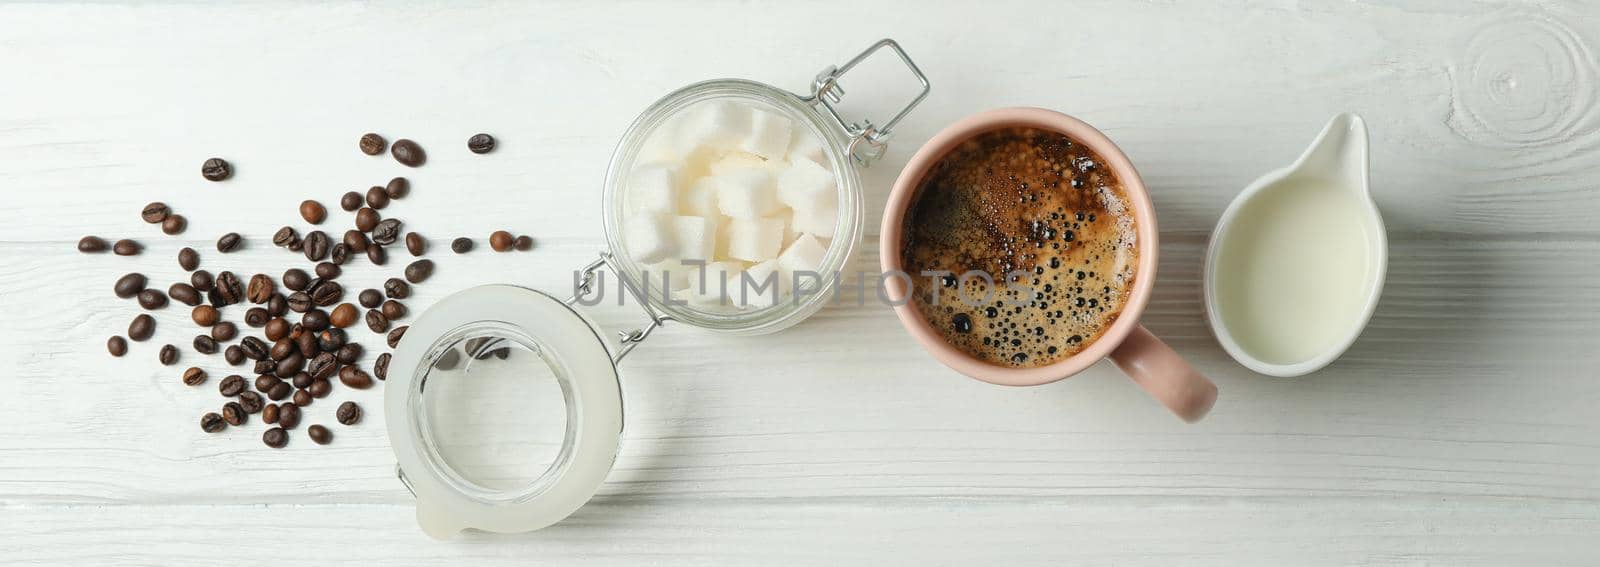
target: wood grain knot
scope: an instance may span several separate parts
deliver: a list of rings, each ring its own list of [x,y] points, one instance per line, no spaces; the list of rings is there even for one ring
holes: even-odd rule
[[[1448,69],[1452,84],[1452,111],[1449,126],[1464,138],[1486,145],[1525,148],[1561,143],[1592,130],[1597,95],[1596,53],[1567,25],[1548,12],[1501,11],[1490,16],[1463,35],[1454,52],[1457,56]]]

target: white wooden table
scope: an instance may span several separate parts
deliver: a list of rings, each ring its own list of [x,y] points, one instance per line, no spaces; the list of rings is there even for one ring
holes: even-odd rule
[[[0,563],[167,564],[272,558],[295,563],[474,563],[757,564],[1597,564],[1600,556],[1600,150],[1600,6],[1593,2],[1122,2],[940,4],[888,2],[311,5],[16,4],[0,6],[0,488]],[[473,534],[442,544],[420,534],[382,429],[381,387],[313,405],[307,422],[328,422],[338,399],[362,401],[370,418],[321,448],[300,438],[281,452],[262,447],[257,426],[206,436],[195,421],[220,403],[210,385],[196,392],[155,361],[156,344],[188,344],[187,309],[161,310],[156,338],[113,360],[103,346],[138,310],[109,292],[114,277],[138,269],[163,285],[182,276],[173,255],[186,244],[207,252],[225,231],[243,232],[250,248],[235,255],[205,254],[205,268],[277,272],[293,262],[267,242],[307,196],[333,203],[341,192],[408,174],[415,190],[392,210],[435,241],[507,228],[537,236],[538,250],[520,255],[436,255],[440,274],[417,292],[414,309],[471,284],[512,281],[557,290],[602,246],[599,188],[614,141],[639,110],[670,89],[708,77],[745,77],[801,90],[815,72],[885,35],[899,39],[933,80],[935,93],[905,124],[885,161],[866,172],[868,228],[854,267],[876,266],[877,217],[898,167],[931,133],[963,115],[998,106],[1034,105],[1063,110],[1101,127],[1131,155],[1152,188],[1162,222],[1161,280],[1144,321],[1217,381],[1223,394],[1209,421],[1184,426],[1105,365],[1053,386],[1011,390],[964,379],[926,357],[883,306],[833,306],[783,335],[735,339],[668,327],[624,364],[628,430],[614,473],[590,505],[552,529],[516,536]],[[1364,337],[1333,367],[1304,379],[1266,379],[1232,364],[1207,333],[1199,302],[1200,257],[1209,229],[1234,192],[1262,172],[1289,162],[1336,111],[1361,112],[1373,127],[1373,180],[1394,247],[1384,299]],[[415,172],[354,151],[365,131],[420,140],[431,162]],[[140,258],[79,255],[73,245],[83,234],[138,238],[149,246]],[[137,218],[141,205],[162,199],[191,220],[183,237],[166,237]],[[201,181],[197,167],[213,154],[234,160],[238,177],[222,185]],[[464,138],[481,130],[501,137],[501,150],[483,158],[464,152]],[[374,283],[399,271],[355,261],[345,278]],[[619,327],[636,316],[619,310],[601,319]]]

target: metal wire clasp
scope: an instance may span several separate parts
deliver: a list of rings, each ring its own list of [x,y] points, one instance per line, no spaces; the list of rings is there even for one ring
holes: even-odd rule
[[[864,167],[882,156],[894,127],[921,102],[927,97],[931,89],[929,80],[895,40],[885,38],[877,42],[841,66],[829,66],[816,75],[810,95],[801,98],[804,102],[819,103],[850,137],[848,153]],[[834,106],[841,101],[845,92],[839,81],[851,69],[884,47],[890,48],[908,68],[921,85],[919,94],[890,119],[880,126],[875,125],[870,118],[863,118],[860,123],[847,122]]]
[[[573,296],[564,301],[569,305],[573,305],[581,298],[592,293],[599,269],[608,268],[617,278],[621,288],[628,292],[651,320],[644,327],[618,332],[621,345],[613,357],[613,362],[618,363],[654,331],[672,319],[670,315],[662,314],[650,304],[645,292],[621,276],[622,272],[614,263],[614,256],[608,252],[601,252],[598,258],[583,268],[578,282],[575,286]]]

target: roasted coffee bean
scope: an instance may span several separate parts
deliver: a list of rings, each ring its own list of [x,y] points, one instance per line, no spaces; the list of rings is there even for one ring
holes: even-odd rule
[[[225,397],[233,397],[243,393],[248,386],[247,382],[242,376],[236,375],[229,375],[223,379],[219,385],[219,393]]]
[[[276,292],[268,300],[266,307],[268,314],[273,317],[281,317],[289,312],[286,295],[285,297],[282,292]]]
[[[265,431],[263,434],[263,443],[269,447],[276,449],[286,447],[288,440],[288,436],[286,430],[275,427]]]
[[[285,287],[291,290],[296,291],[304,290],[309,283],[310,279],[309,275],[304,271],[298,268],[292,268],[285,271],[281,279]]]
[[[142,251],[142,246],[136,241],[129,239],[122,239],[115,242],[112,247],[113,253],[122,256],[130,256],[137,255]]]
[[[211,181],[218,182],[228,179],[232,174],[232,168],[230,163],[220,158],[211,158],[204,161],[202,165],[201,171],[204,178]]]
[[[264,393],[268,392],[282,380],[269,374],[259,374],[256,378],[254,382],[255,389],[260,392]]]
[[[219,295],[224,305],[230,305],[238,303],[245,299],[245,290],[240,278],[229,270],[218,273],[215,284],[215,290]]]
[[[297,291],[287,296],[287,307],[292,311],[298,313],[303,313],[311,309],[314,305],[313,301],[309,295],[302,291]]]
[[[295,337],[295,341],[298,352],[303,358],[308,359],[315,356],[320,351],[315,332],[304,332],[300,335]]]
[[[474,246],[474,242],[472,239],[465,237],[458,237],[451,242],[451,250],[457,254],[463,254],[471,251]]]
[[[141,216],[144,221],[151,224],[158,224],[165,220],[170,213],[170,208],[165,204],[161,202],[151,202],[142,209]]]
[[[162,223],[162,230],[164,234],[171,235],[177,235],[183,233],[187,228],[186,218],[179,214],[170,214]]]
[[[276,287],[272,278],[265,274],[256,274],[250,278],[249,283],[246,289],[246,297],[251,303],[259,305],[264,304],[269,300],[276,291]]]
[[[234,323],[226,321],[222,321],[211,327],[210,337],[219,342],[225,342],[230,341],[237,336],[237,328]]]
[[[343,210],[348,211],[354,211],[363,205],[363,197],[359,192],[351,191],[344,194],[340,200],[340,205]]]
[[[384,298],[383,293],[375,289],[369,288],[361,292],[358,296],[359,303],[365,308],[376,308],[383,302]]]
[[[327,262],[322,262],[315,266],[314,271],[319,278],[326,279],[334,279],[339,277],[342,272],[341,268],[337,265]]]
[[[181,249],[178,255],[178,261],[181,269],[188,271],[192,271],[198,268],[200,261],[199,253],[192,248],[186,247]]]
[[[359,405],[352,401],[347,401],[339,405],[336,411],[336,418],[338,422],[344,425],[353,425],[360,422],[363,413]]]
[[[108,247],[107,242],[102,238],[95,236],[84,236],[79,241],[77,247],[78,251],[85,253],[97,253],[105,251]]]
[[[280,401],[292,395],[293,388],[288,382],[279,381],[273,385],[271,389],[267,393],[268,398],[273,401]]]
[[[405,280],[413,284],[421,283],[427,279],[432,275],[434,268],[434,263],[430,260],[424,259],[410,263],[404,270]]]
[[[467,147],[472,153],[479,154],[485,154],[495,149],[496,145],[496,141],[494,137],[485,133],[480,133],[472,136],[467,140]]]
[[[394,300],[390,300],[383,303],[380,309],[386,318],[392,321],[406,317],[407,310],[404,305]]]
[[[334,281],[330,280],[320,280],[311,286],[307,291],[313,302],[318,306],[324,307],[333,305],[339,302],[343,296],[343,289],[341,285]]]
[[[371,387],[373,382],[370,375],[356,366],[345,366],[339,370],[339,378],[341,383],[348,387],[355,389],[366,389]]]
[[[260,339],[255,337],[246,337],[241,341],[240,346],[243,355],[248,358],[254,360],[261,360],[267,357],[268,346]]]
[[[524,235],[515,238],[513,242],[513,247],[519,251],[525,251],[530,250],[533,246],[533,241],[531,237]]]
[[[399,326],[389,332],[386,338],[390,348],[396,348],[402,339],[409,326]]]
[[[381,353],[376,359],[374,363],[373,374],[380,381],[386,380],[389,365],[392,357],[391,353]]]
[[[330,324],[338,328],[348,327],[354,324],[359,317],[359,313],[354,305],[347,303],[343,303],[334,308],[329,317]]]
[[[227,425],[222,416],[215,412],[208,412],[201,417],[200,422],[201,429],[205,432],[210,433],[214,433],[222,431]]]
[[[420,145],[413,141],[408,139],[399,139],[392,144],[390,151],[395,160],[403,165],[410,167],[418,167],[424,164],[426,160],[425,153]]]
[[[324,426],[319,424],[308,426],[308,437],[315,443],[321,445],[326,445],[330,443],[332,439],[332,432]]]
[[[303,253],[308,261],[319,262],[326,258],[331,244],[327,235],[321,231],[314,231],[308,233],[303,242]]]
[[[314,380],[313,376],[305,370],[301,372],[297,373],[289,380],[294,388],[301,389],[308,387]]]
[[[337,360],[343,364],[352,364],[358,360],[363,352],[363,347],[357,343],[347,343],[336,351],[335,355]]]
[[[275,370],[275,375],[283,379],[292,378],[294,374],[304,370],[305,358],[298,352],[294,352],[278,360]]]
[[[384,291],[387,298],[394,299],[404,299],[409,297],[411,292],[410,286],[406,281],[399,278],[390,278],[385,282]]]
[[[264,401],[257,392],[244,391],[239,394],[238,401],[247,414],[255,414],[261,412],[264,407]]]
[[[217,341],[208,335],[197,335],[192,342],[193,349],[200,353],[209,355],[214,354],[218,349]]]
[[[413,256],[421,256],[426,252],[427,242],[419,233],[411,232],[405,236],[404,242],[409,253]]]
[[[365,252],[368,244],[367,236],[364,232],[356,230],[347,230],[343,236],[342,242],[351,252],[360,253]]]
[[[313,381],[311,385],[307,390],[313,398],[318,399],[326,397],[331,391],[331,381],[327,379],[318,379]]]
[[[283,226],[275,232],[272,241],[275,246],[286,248],[295,243],[300,242],[300,237],[296,230],[289,226]]]
[[[178,348],[170,344],[167,344],[160,348],[158,355],[158,361],[163,365],[169,366],[176,363],[179,356]]]
[[[114,293],[117,297],[126,299],[134,297],[146,288],[147,279],[143,274],[137,273],[129,273],[119,278],[114,284]]]
[[[381,216],[376,210],[369,207],[363,207],[357,211],[354,222],[356,229],[363,232],[368,232],[373,230],[381,220]]]
[[[212,291],[206,294],[206,302],[211,306],[215,308],[220,309],[227,306],[228,304],[223,298],[223,294],[220,289],[214,287]]]
[[[264,333],[267,339],[272,341],[276,341],[286,337],[289,334],[290,328],[288,321],[282,318],[274,318],[265,323]]]
[[[125,355],[128,347],[126,339],[120,336],[113,336],[107,339],[107,347],[108,353],[115,357],[121,357]]]
[[[313,403],[313,397],[308,390],[300,389],[295,391],[291,399],[294,405],[301,408],[307,407]]]
[[[366,133],[359,139],[358,146],[361,152],[367,155],[372,156],[380,155],[386,148],[387,142],[381,135],[374,133]]]
[[[230,232],[222,236],[217,242],[216,246],[219,252],[224,253],[230,253],[239,249],[243,242],[242,236],[237,233]]]
[[[390,199],[383,187],[373,186],[366,192],[365,199],[368,206],[380,210],[385,208],[389,203]]]
[[[445,352],[437,358],[432,367],[442,370],[451,370],[456,368],[462,359],[461,350],[452,349]]]
[[[214,279],[211,273],[205,270],[197,270],[192,273],[190,282],[193,288],[200,292],[210,292],[214,287]]]
[[[274,342],[269,353],[269,359],[274,361],[283,359],[296,352],[298,349],[294,339],[289,337],[284,337]]]
[[[240,346],[236,345],[231,345],[224,350],[224,359],[229,365],[238,366],[244,362],[245,356]]]
[[[341,243],[337,243],[330,249],[329,258],[329,262],[335,266],[339,266],[348,262],[351,252],[345,244]]]
[[[329,378],[333,376],[337,370],[339,365],[334,355],[328,352],[322,352],[312,359],[306,368],[306,373],[312,378]],[[309,378],[305,386],[296,383],[296,387],[305,387],[309,386]]]
[[[183,383],[191,387],[203,384],[207,379],[207,375],[205,371],[197,367],[190,367],[184,371],[181,377]]]
[[[146,289],[138,293],[138,301],[141,307],[147,310],[154,310],[164,308],[168,303],[167,295],[156,289]]]
[[[190,306],[198,306],[201,300],[200,293],[191,285],[184,283],[174,283],[169,288],[167,292],[171,299],[175,300]]]
[[[387,253],[383,246],[374,243],[368,246],[366,250],[366,254],[370,262],[376,265],[385,265],[387,260]]]
[[[222,417],[230,426],[238,426],[244,424],[248,414],[239,402],[226,402],[222,409]]]
[[[264,307],[254,307],[247,310],[244,319],[247,326],[254,328],[261,328],[272,318],[269,312]]]
[[[387,195],[392,199],[402,199],[409,193],[409,183],[407,179],[403,177],[395,177],[388,182],[384,188]]]
[[[374,243],[385,245],[393,244],[399,237],[400,231],[403,223],[398,219],[391,218],[380,221],[371,232],[371,238]]]
[[[133,319],[128,328],[128,338],[134,341],[141,342],[148,339],[153,335],[156,324],[154,318],[147,314],[140,314]]]
[[[315,332],[328,328],[330,321],[330,316],[325,312],[319,309],[308,310],[302,317],[301,324],[306,329]]]
[[[279,418],[279,413],[280,409],[278,404],[274,403],[268,403],[264,405],[262,413],[263,422],[269,424],[276,424]]]
[[[370,330],[375,333],[385,333],[389,327],[389,322],[379,309],[367,310],[364,318],[367,325]]]
[[[291,404],[280,404],[279,413],[278,426],[284,429],[293,429],[299,425],[301,418],[301,411],[297,405]]]
[[[304,245],[303,240],[297,239],[289,244],[286,249],[292,252],[303,252]]]
[[[274,371],[276,364],[274,360],[270,359],[262,359],[256,361],[253,365],[252,372],[258,374],[269,374]]]
[[[511,250],[513,243],[513,237],[508,231],[500,230],[492,233],[489,240],[493,250],[497,252],[505,252]]]
[[[324,206],[319,202],[315,200],[304,200],[299,207],[299,212],[302,218],[307,222],[314,225],[321,224],[326,218],[327,212]]]

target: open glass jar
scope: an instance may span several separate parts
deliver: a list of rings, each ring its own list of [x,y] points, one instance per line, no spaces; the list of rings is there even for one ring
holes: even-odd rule
[[[816,76],[809,94],[801,95],[753,81],[726,79],[695,83],[669,94],[647,108],[625,132],[612,158],[605,183],[603,212],[608,251],[583,269],[570,296],[564,299],[535,289],[503,284],[481,286],[453,294],[418,315],[393,355],[385,397],[388,434],[397,459],[397,473],[417,499],[417,520],[427,534],[442,539],[468,528],[501,533],[533,531],[561,520],[588,501],[606,479],[621,443],[623,412],[618,363],[654,331],[670,321],[719,333],[768,334],[795,325],[823,307],[862,234],[863,194],[856,170],[881,156],[894,126],[928,95],[930,83],[895,41],[884,39],[841,66],[830,66]],[[756,308],[728,309],[672,301],[658,277],[626,254],[624,178],[648,150],[648,139],[688,109],[713,101],[735,101],[786,117],[793,127],[818,139],[839,190],[836,226],[815,278],[796,281],[789,298]],[[838,80],[851,69],[885,47],[898,56],[920,84],[918,95],[883,125],[845,121],[836,106],[844,92]],[[580,310],[592,292],[603,288],[606,270],[615,275],[617,287],[649,317],[642,327],[621,333],[616,345]]]

